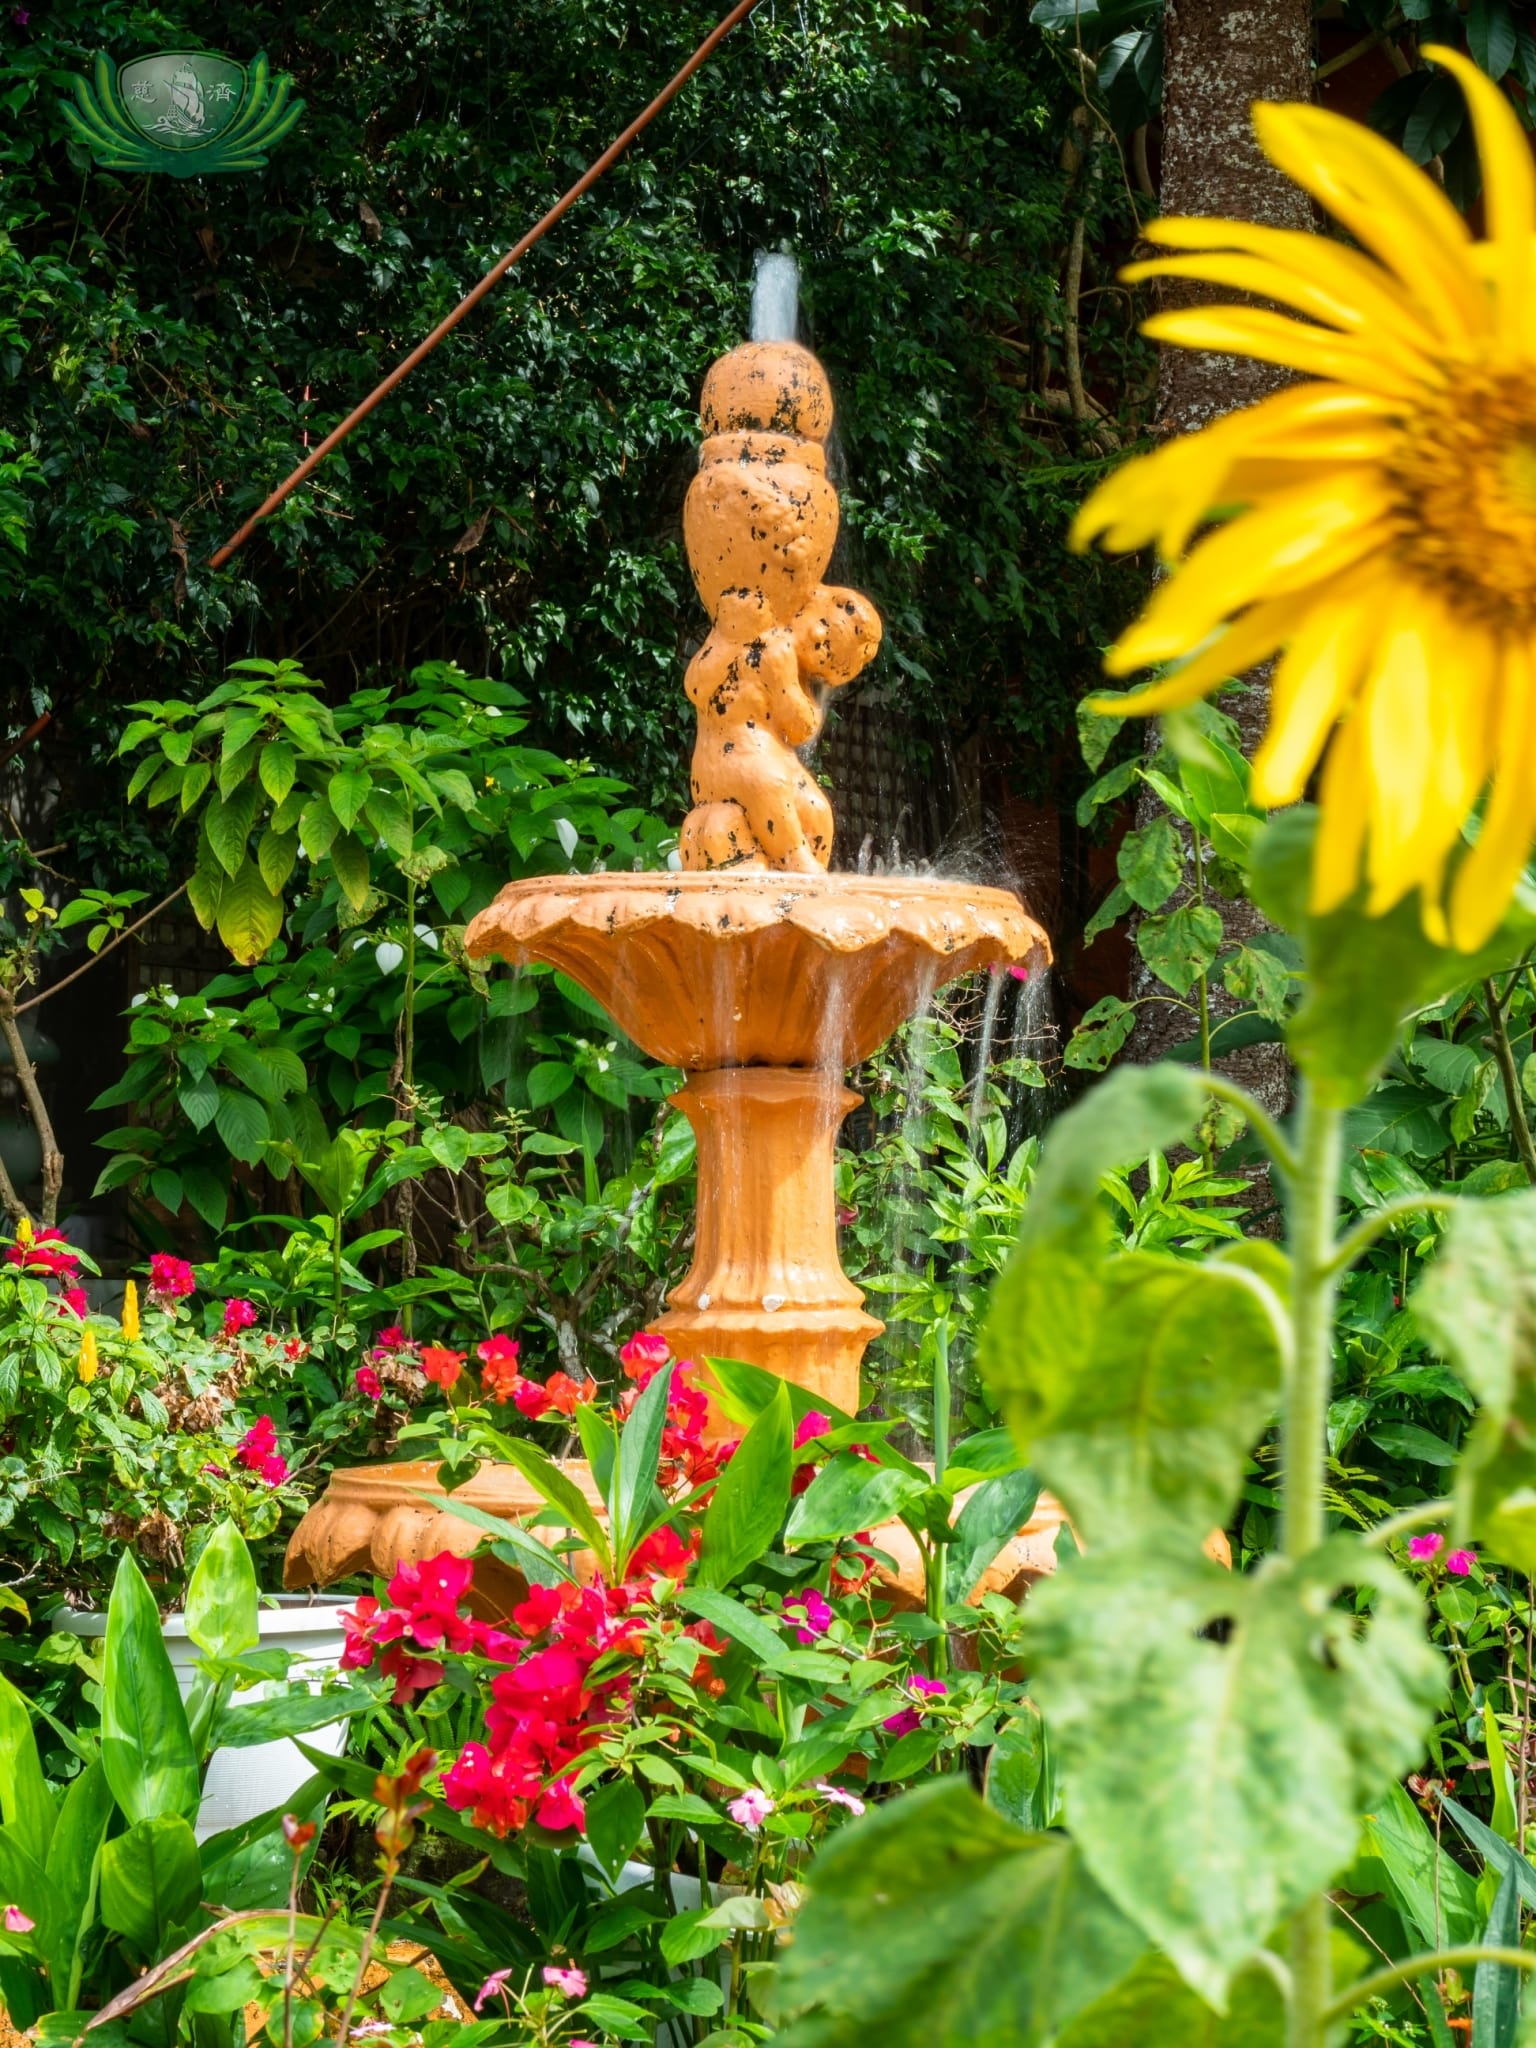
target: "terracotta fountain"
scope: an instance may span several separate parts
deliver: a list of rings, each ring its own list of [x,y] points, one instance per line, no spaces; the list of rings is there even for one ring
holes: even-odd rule
[[[738,1358],[783,1375],[850,1414],[858,1409],[860,1358],[882,1325],[865,1311],[837,1256],[833,1163],[837,1130],[858,1098],[844,1086],[844,1070],[872,1053],[944,983],[977,969],[1050,959],[1047,937],[1010,892],[947,879],[832,873],[833,812],[802,752],[822,728],[824,692],[847,685],[877,653],[881,621],[862,594],[823,583],[838,528],[838,498],[825,470],[834,403],[822,365],[792,340],[753,340],[716,361],[703,384],[701,462],[683,511],[687,556],[711,627],[685,678],[697,715],[690,810],[681,834],[681,871],[540,877],[510,884],[467,930],[470,955],[556,966],[584,986],[646,1053],[688,1075],[674,1099],[698,1137],[697,1233],[694,1263],[655,1325],[678,1357]],[[302,1586],[476,1542],[471,1526],[419,1499],[436,1488],[432,1464],[339,1472],[289,1544],[286,1583]],[[537,1505],[516,1472],[489,1466],[458,1497],[504,1515]],[[487,1609],[522,1591],[516,1572],[476,1577]],[[1060,1511],[1042,1516],[1043,1568]],[[988,1582],[1016,1577],[1006,1554]]]

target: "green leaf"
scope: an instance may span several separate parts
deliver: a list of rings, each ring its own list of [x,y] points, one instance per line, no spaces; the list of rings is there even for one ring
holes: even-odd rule
[[[6,1679],[0,1675],[0,1814],[19,1847],[39,1865],[45,1864],[55,1825],[54,1801],[45,1781],[25,1697]]]
[[[355,911],[361,912],[367,902],[370,890],[370,870],[367,850],[362,841],[348,833],[340,833],[330,845],[330,863],[343,893]]]
[[[828,1459],[805,1492],[794,1502],[785,1533],[789,1543],[837,1540],[874,1527],[907,1508],[927,1490],[925,1478],[890,1466],[872,1464],[853,1451],[843,1451]]]
[[[1126,835],[1117,854],[1117,871],[1131,902],[1148,911],[1158,911],[1179,886],[1184,875],[1184,849],[1177,829],[1166,815],[1158,815],[1149,825]]]
[[[724,1592],[697,1586],[687,1586],[679,1593],[678,1603],[685,1610],[704,1620],[742,1645],[757,1662],[770,1669],[780,1668],[791,1653],[789,1648],[769,1625],[751,1609]]]
[[[644,1794],[631,1779],[619,1778],[602,1786],[590,1795],[585,1802],[585,1835],[587,1844],[610,1879],[614,1880],[645,1835],[646,1803]]]
[[[187,1634],[197,1647],[211,1657],[228,1661],[259,1643],[257,1580],[249,1549],[234,1522],[226,1518],[217,1523],[205,1544],[188,1582],[185,1612]]]
[[[1428,1949],[1473,1943],[1481,1927],[1476,1883],[1453,1858],[1442,1851],[1424,1816],[1400,1783],[1386,1786],[1365,1817],[1361,1852],[1377,1857],[1385,1871],[1389,1895],[1406,1929]]]
[[[1102,1073],[1128,1040],[1134,1027],[1136,1015],[1134,1006],[1113,995],[1106,995],[1092,1005],[1070,1037],[1062,1055],[1063,1065],[1080,1070]]]
[[[266,744],[261,751],[258,768],[260,783],[275,806],[281,805],[290,793],[295,777],[295,757],[292,747],[285,741],[274,739]]]
[[[299,841],[296,832],[280,833],[269,826],[258,843],[256,860],[260,878],[274,897],[279,897],[291,874],[297,858]]]
[[[1132,756],[1098,778],[1079,798],[1076,808],[1076,821],[1079,826],[1089,826],[1100,809],[1116,800],[1136,783],[1141,765],[1138,757]]]
[[[1521,1988],[1522,1973],[1518,1969],[1497,1963],[1479,1962],[1474,1972],[1472,2006],[1472,2039],[1476,2048],[1515,2048],[1520,2026]],[[1511,1949],[1520,1947],[1520,1902],[1514,1874],[1510,1871],[1501,1878],[1482,1939],[1483,1946]]]
[[[719,1478],[702,1524],[702,1547],[696,1575],[699,1584],[723,1588],[772,1546],[788,1509],[794,1461],[793,1445],[794,1427],[787,1390],[781,1382],[777,1398],[759,1413]]]
[[[326,791],[330,808],[348,834],[353,831],[358,817],[373,788],[372,778],[366,767],[358,766],[338,771],[331,778]]]
[[[1370,1441],[1393,1457],[1407,1459],[1443,1468],[1455,1465],[1457,1450],[1442,1438],[1418,1425],[1402,1421],[1385,1421],[1372,1426],[1368,1432]]]
[[[178,1089],[177,1101],[196,1129],[201,1130],[211,1123],[218,1109],[219,1093],[217,1084],[206,1071],[195,1079],[184,1079]]]
[[[1458,1202],[1446,1226],[1435,1262],[1413,1295],[1412,1306],[1421,1331],[1479,1398],[1481,1409],[1461,1456],[1455,1483],[1457,1542],[1478,1541],[1499,1559],[1524,1573],[1536,1572],[1536,1189],[1526,1188],[1503,1196]]]
[[[261,1148],[271,1137],[270,1121],[262,1104],[251,1096],[229,1088],[220,1087],[219,1104],[214,1120],[217,1132],[230,1154],[249,1164],[257,1163],[261,1155]]]
[[[1095,938],[1110,928],[1133,907],[1128,893],[1122,883],[1118,882],[1084,927],[1083,940],[1085,947],[1091,944]]]
[[[407,1967],[393,1972],[380,1988],[378,1994],[381,2010],[388,2019],[398,2025],[421,2019],[443,2003],[443,1991],[415,1967]]]
[[[266,954],[283,929],[283,902],[270,888],[259,867],[248,859],[222,888],[216,914],[219,936],[239,964],[250,966]]]
[[[564,1096],[574,1083],[574,1070],[564,1061],[549,1060],[536,1063],[528,1074],[529,1102],[534,1109],[544,1108]]]
[[[1465,26],[1469,51],[1480,69],[1495,81],[1502,79],[1514,61],[1518,40],[1517,24],[1507,0],[1469,0]],[[1479,2035],[1475,2048],[1486,2047]],[[1494,2048],[1491,2035],[1487,2048]]]
[[[1425,936],[1419,900],[1413,896],[1380,918],[1365,917],[1357,901],[1320,917],[1308,910],[1316,810],[1300,804],[1273,816],[1255,843],[1249,871],[1251,890],[1261,910],[1300,939],[1305,969],[1302,1000],[1285,1033],[1294,1060],[1329,1104],[1345,1108],[1361,1100],[1397,1045],[1401,1018],[1446,993],[1519,958],[1536,934],[1536,909],[1518,896],[1498,934],[1477,955],[1467,955],[1434,946]]]
[[[1221,965],[1223,986],[1234,998],[1258,1011],[1259,1015],[1273,1022],[1284,1021],[1288,1008],[1293,979],[1286,963],[1273,952],[1259,945],[1241,943],[1224,956]]]
[[[324,798],[316,795],[303,810],[298,823],[299,836],[303,850],[311,861],[318,861],[328,853],[340,829],[339,821]]]
[[[1225,2014],[1218,2014],[1182,1981],[1166,1958],[1148,1954],[1118,1986],[1061,2033],[1056,2048],[1283,2048],[1286,2031],[1284,2007],[1268,1969],[1254,1965],[1234,1978]]]
[[[72,2003],[71,1976],[80,1967],[84,1937],[95,1915],[97,1859],[115,1806],[100,1760],[88,1764],[68,1787],[48,1851],[45,1872],[60,1911],[57,1942],[50,1940],[47,1951],[55,1996]]]
[[[106,1925],[124,1935],[148,1956],[163,1946],[170,1931],[189,1918],[198,1905],[201,1886],[201,1867],[197,1843],[188,1820],[176,1814],[164,1813],[135,1822],[125,1833],[106,1842],[101,1854],[101,1916]]]
[[[246,858],[246,846],[261,800],[262,793],[257,783],[252,781],[243,784],[226,798],[215,797],[210,800],[203,814],[203,832],[221,867],[231,878],[239,872]]]
[[[948,1591],[951,1601],[964,1601],[1003,1547],[1028,1520],[1034,1510],[1041,1486],[1032,1469],[1024,1467],[984,1482],[966,1500],[954,1525],[954,1539],[948,1549]]]
[[[1032,1590],[1023,1637],[1033,1693],[1047,1721],[1074,1838],[1095,1878],[1205,1999],[1220,2005],[1231,1980],[1297,1905],[1328,1884],[1355,1852],[1360,1810],[1419,1758],[1445,1683],[1444,1662],[1426,1638],[1417,1590],[1385,1560],[1354,1537],[1335,1537],[1300,1562],[1270,1555],[1247,1577],[1234,1577],[1202,1558],[1149,1545],[1115,1554],[1087,1550],[1070,1570]],[[1356,1614],[1363,1594],[1371,1597],[1370,1621]]]
[[[616,1571],[622,1578],[630,1553],[651,1521],[651,1506],[655,1495],[661,1441],[671,1392],[672,1368],[668,1366],[655,1373],[636,1402],[620,1433],[609,1505],[611,1537]]]
[[[200,1796],[200,1775],[177,1682],[163,1642],[158,1607],[132,1555],[125,1551],[118,1565],[108,1609],[101,1710],[101,1758],[113,1795],[130,1822],[196,1814]]]
[[[1136,931],[1136,946],[1149,967],[1166,985],[1181,995],[1186,994],[1200,974],[1208,972],[1223,942],[1224,933],[1219,913],[1206,904],[1186,903],[1164,917],[1143,917]]]
[[[542,1497],[588,1543],[606,1569],[611,1561],[609,1538],[579,1487],[536,1445],[524,1439],[509,1438],[497,1431],[487,1430],[482,1433],[498,1454],[516,1467]]]
[[[869,2048],[1046,2048],[1074,2016],[1090,2008],[1126,1974],[1146,1944],[1105,1896],[1066,1837],[1024,1834],[987,1808],[965,1784],[946,1778],[909,1793],[832,1835],[811,1867],[810,1892],[780,1963],[774,1998],[781,2013],[801,2017],[776,2039],[787,2048]]]

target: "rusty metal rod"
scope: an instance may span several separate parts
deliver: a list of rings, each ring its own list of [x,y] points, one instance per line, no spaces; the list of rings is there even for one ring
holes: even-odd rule
[[[503,256],[423,341],[407,355],[349,415],[320,442],[211,558],[209,567],[220,568],[248,539],[258,525],[316,470],[322,461],[437,345],[500,280],[503,276],[598,180],[732,30],[760,4],[760,0],[738,0],[658,95],[508,253]]]

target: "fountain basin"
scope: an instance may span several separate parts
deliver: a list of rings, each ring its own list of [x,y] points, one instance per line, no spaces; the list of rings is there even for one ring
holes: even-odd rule
[[[511,883],[469,924],[465,946],[471,957],[550,963],[576,979],[651,1058],[691,1071],[740,1066],[809,1067],[838,1073],[870,1055],[943,984],[967,972],[1008,963],[1046,965],[1051,958],[1048,937],[1011,892],[948,879],[729,870],[533,878]]]

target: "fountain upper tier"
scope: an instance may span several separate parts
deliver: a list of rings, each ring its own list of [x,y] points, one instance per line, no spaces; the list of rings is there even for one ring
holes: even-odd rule
[[[838,1072],[872,1054],[938,987],[967,972],[1011,962],[1046,964],[1051,956],[1045,934],[1010,892],[947,879],[717,870],[535,878],[511,884],[470,925],[466,941],[471,956],[553,964],[579,982],[650,1057],[692,1071],[731,1066],[811,1067]]]

